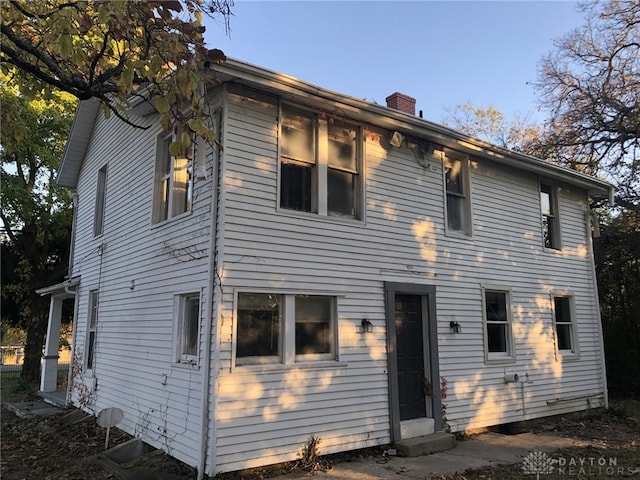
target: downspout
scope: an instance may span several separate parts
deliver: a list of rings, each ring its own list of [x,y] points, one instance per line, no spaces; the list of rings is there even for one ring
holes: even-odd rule
[[[218,193],[220,186],[220,176],[221,152],[216,155],[217,146],[213,146],[213,170],[211,182],[212,187],[209,253],[210,257],[208,285],[208,307],[206,311],[205,337],[203,356],[204,360],[202,381],[201,416],[201,429],[199,463],[197,479],[203,480],[206,474],[207,454],[208,450],[209,428],[210,422],[213,426],[212,455],[211,459],[212,471],[215,470],[215,401],[210,402],[211,371],[213,366],[214,376],[218,377],[215,369],[217,362],[217,347],[213,351],[214,358],[212,360],[211,337],[213,326],[213,313],[215,309],[215,292],[217,272],[217,264],[216,257],[218,241],[218,217],[217,213],[218,203]],[[218,124],[218,140],[221,144],[221,118],[219,114],[213,118]],[[215,393],[215,377],[213,381]]]
[[[78,199],[78,194],[75,192],[71,194],[72,206],[72,223],[70,237],[70,245],[67,278],[71,278],[72,277],[74,257],[75,243],[76,225],[77,221]]]
[[[222,103],[218,118],[219,124],[219,142],[222,146],[219,151],[218,162],[217,182],[218,186],[217,207],[216,253],[215,272],[220,299],[217,304],[217,319],[220,319],[220,306],[222,302],[222,275],[224,235],[224,226],[225,216],[224,212],[225,204],[225,193],[224,184],[225,166],[224,144],[227,134],[226,127],[227,123],[228,101],[228,89],[227,84],[224,84],[222,90]],[[217,424],[215,412],[217,404],[217,391],[219,371],[218,370],[220,337],[220,322],[216,321],[216,344],[218,348],[214,348],[212,361],[216,369],[212,383],[213,385],[213,399],[211,411],[213,428],[211,445],[212,473],[216,471],[216,446]]]
[[[67,386],[65,396],[65,405],[71,403],[71,398],[72,392],[74,363],[77,341],[77,323],[79,307],[78,294],[79,286],[76,284],[74,295],[74,311],[72,321],[72,342],[70,364],[67,376]],[[70,240],[69,262],[67,278],[71,278],[73,273],[75,246],[75,239],[79,196],[75,191],[71,196],[73,204],[72,221]]]
[[[67,405],[71,403],[71,397],[73,381],[74,363],[77,341],[76,342],[77,328],[77,323],[79,307],[78,294],[78,290],[79,286],[76,285],[74,295],[74,311],[72,321],[72,340],[70,364],[67,375],[67,386],[65,394],[65,404]]]
[[[591,221],[591,216],[589,210],[586,211],[586,222],[587,238],[590,260],[591,274],[595,296],[597,332],[599,336],[600,350],[600,357],[602,373],[602,389],[605,409],[609,409],[608,388],[606,374],[606,369],[604,345],[604,341],[601,316],[597,278],[595,263],[595,254],[593,244]],[[613,196],[613,190],[610,190],[610,201]],[[587,209],[589,204],[587,197]]]

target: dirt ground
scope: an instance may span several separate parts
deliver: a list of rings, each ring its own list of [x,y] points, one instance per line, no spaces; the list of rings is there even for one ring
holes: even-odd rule
[[[1,410],[1,448],[0,477],[4,480],[93,480],[114,479],[96,463],[96,455],[103,450],[106,432],[91,419],[75,424],[62,424],[59,416],[24,419],[18,417],[5,408]],[[532,423],[514,426],[515,431],[555,432],[559,434],[588,440],[591,444],[588,451],[570,453],[574,455],[593,454],[593,449],[615,453],[637,469],[637,473],[631,476],[640,478],[640,400],[626,400],[612,403],[610,411],[597,410],[537,421]],[[472,471],[451,477],[435,477],[431,478],[465,480],[498,478],[502,479],[525,478],[518,466]],[[232,474],[220,475],[220,479],[264,479],[292,469],[290,465],[278,468],[262,469]],[[170,469],[181,478],[188,479],[196,478],[195,471],[174,460],[170,460]],[[131,437],[116,429],[112,429],[110,445],[116,445]],[[323,468],[330,468],[330,463],[347,460],[344,455],[322,460]],[[554,476],[545,476],[545,480],[552,480]],[[355,452],[351,455],[363,455],[363,452]]]

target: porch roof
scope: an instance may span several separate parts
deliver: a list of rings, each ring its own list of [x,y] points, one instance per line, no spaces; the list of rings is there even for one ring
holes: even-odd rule
[[[71,298],[75,296],[75,287],[80,283],[80,276],[67,279],[60,283],[39,289],[35,291],[38,295],[45,296],[50,295],[54,297],[61,298]],[[73,291],[69,290],[73,288]]]

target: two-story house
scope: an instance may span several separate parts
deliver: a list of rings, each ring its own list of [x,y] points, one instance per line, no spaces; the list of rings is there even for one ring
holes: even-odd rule
[[[607,395],[599,311],[592,253],[589,196],[611,196],[611,186],[606,182],[474,139],[414,115],[415,100],[402,94],[391,94],[386,107],[335,93],[284,75],[232,59],[207,71],[207,99],[219,146],[196,141],[192,156],[174,159],[167,151],[171,136],[163,133],[154,112],[135,106],[132,118],[149,129],[136,129],[115,118],[106,119],[92,100],[80,103],[57,182],[77,192],[70,279],[43,292],[52,295],[51,332],[56,328],[56,306],[64,297],[75,296],[74,361],[67,399],[90,413],[114,406],[125,411],[121,428],[208,474],[293,460],[312,435],[321,439],[321,454],[375,446],[446,429],[460,431],[606,405]],[[55,358],[46,356],[42,390],[55,389],[48,381]]]

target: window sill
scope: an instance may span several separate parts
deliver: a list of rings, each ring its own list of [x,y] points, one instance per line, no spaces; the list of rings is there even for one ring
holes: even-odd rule
[[[166,219],[157,221],[158,222],[151,221],[151,229],[160,228],[163,226],[171,224],[171,223],[181,221],[179,220],[188,218],[192,215],[193,209],[187,211],[171,217]]]
[[[176,362],[171,365],[172,370],[174,368],[181,371],[198,371],[201,367],[196,363],[180,362]]]
[[[359,226],[365,226],[365,219],[360,218],[336,215],[322,215],[312,212],[301,211],[277,207],[276,209],[276,213],[283,216],[300,219],[301,218],[312,220],[318,222],[322,222],[336,224],[341,224]]]
[[[485,354],[485,364],[490,365],[512,364],[516,362],[515,356],[499,355]]]
[[[454,230],[450,230],[445,227],[445,236],[452,238],[463,240],[472,241],[474,240],[473,233],[469,234],[462,232]]]
[[[304,361],[287,364],[278,363],[276,364],[262,364],[236,365],[231,368],[231,373],[238,374],[273,373],[290,371],[295,369],[312,370],[340,369],[348,366],[348,362],[336,361],[326,361]]]
[[[572,351],[564,350],[559,350],[557,351],[558,357],[559,359],[564,362],[569,362],[576,361],[580,360],[580,354]]]

